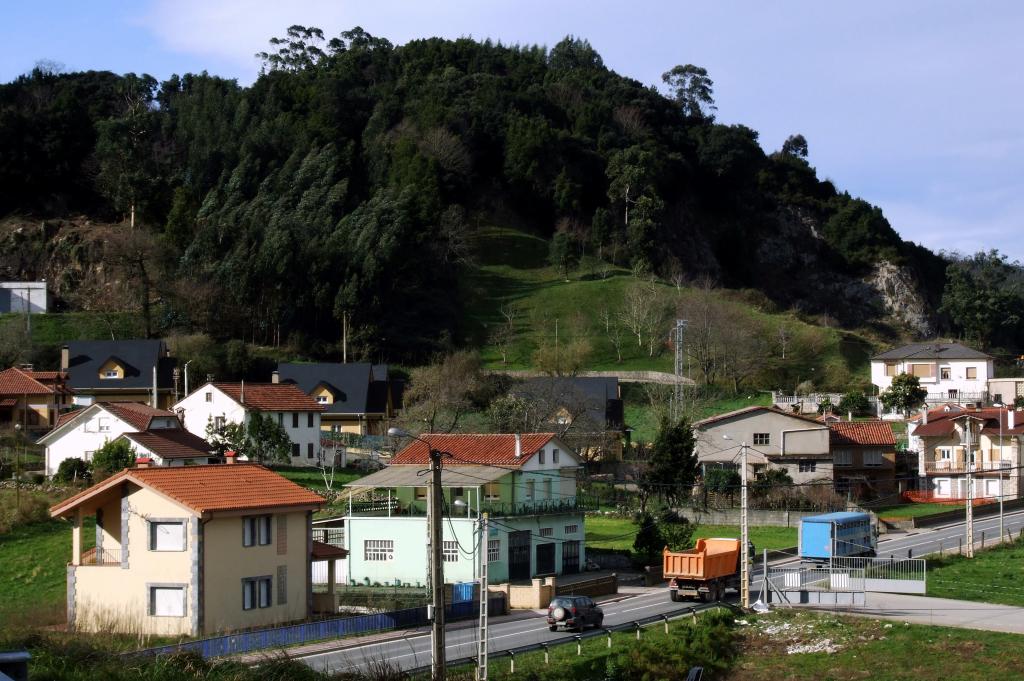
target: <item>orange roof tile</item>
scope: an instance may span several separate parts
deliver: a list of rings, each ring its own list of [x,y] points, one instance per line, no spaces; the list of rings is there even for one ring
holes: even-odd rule
[[[255,510],[279,507],[321,506],[326,502],[321,496],[288,480],[276,473],[256,464],[215,464],[178,467],[158,467],[127,469],[52,507],[49,512],[54,516],[64,515],[89,497],[129,481],[148,487],[176,501],[198,513],[222,511]]]
[[[163,459],[188,458],[208,456],[213,448],[206,440],[183,429],[157,429],[143,432],[135,432],[123,433],[124,437],[140,445]]]
[[[895,446],[895,440],[890,423],[878,421],[869,421],[859,422],[841,421],[829,424],[830,432],[830,440],[832,445],[849,446]]]
[[[244,383],[244,401],[243,399],[243,383],[230,383],[214,382],[214,386],[244,406],[249,407],[262,411],[323,411],[325,407],[304,392],[294,384],[253,383]]]
[[[155,417],[177,417],[173,412],[154,408],[146,404],[135,402],[107,402],[103,401],[96,404],[140,431],[148,430],[151,420]]]
[[[521,435],[521,457],[515,458],[515,434],[425,434],[418,436],[428,442],[430,447],[452,455],[451,462],[457,465],[471,464],[487,465],[520,466],[530,458],[554,437],[554,433],[530,433]],[[429,447],[423,442],[415,440],[392,457],[391,464],[429,464]]]
[[[24,371],[15,367],[13,367],[0,371],[0,394],[7,395],[38,394],[51,394],[54,388],[44,385]]]

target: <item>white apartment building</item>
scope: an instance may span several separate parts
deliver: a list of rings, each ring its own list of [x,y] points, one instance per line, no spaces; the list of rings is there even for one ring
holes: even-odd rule
[[[894,377],[904,373],[918,377],[921,386],[928,391],[927,402],[933,404],[950,402],[955,403],[986,402],[988,394],[988,380],[993,377],[993,357],[958,343],[943,343],[933,342],[911,344],[879,354],[871,359],[871,380],[880,392],[889,388]]]

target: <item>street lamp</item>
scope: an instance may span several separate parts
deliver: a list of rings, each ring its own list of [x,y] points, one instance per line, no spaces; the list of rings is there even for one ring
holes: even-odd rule
[[[428,500],[428,534],[430,550],[428,553],[433,615],[432,620],[432,662],[431,677],[432,681],[443,681],[445,676],[445,608],[442,546],[442,512],[441,461],[442,453],[425,440],[398,427],[390,427],[386,433],[391,437],[402,437],[414,439],[426,445],[429,451],[431,476],[431,490]]]

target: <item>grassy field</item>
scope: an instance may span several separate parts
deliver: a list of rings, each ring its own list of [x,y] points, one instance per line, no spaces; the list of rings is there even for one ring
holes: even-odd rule
[[[799,611],[779,610],[768,616],[747,619],[750,625],[740,627],[740,653],[729,672],[716,678],[726,681],[847,681],[867,679],[874,681],[918,681],[934,679],[954,679],[958,681],[989,681],[1019,679],[1024,659],[1024,637],[1019,635],[881,621],[863,618],[842,617]],[[823,648],[822,652],[794,652],[816,648]]]
[[[70,524],[64,521],[50,520],[16,527],[6,534],[0,534],[0,622],[12,623],[26,621],[36,624],[47,624],[63,621],[66,603],[66,565],[70,559],[72,541]],[[87,518],[83,526],[83,549],[92,547],[95,541],[94,518]]]
[[[598,548],[631,550],[636,533],[636,527],[629,518],[598,516],[588,516],[585,521],[585,544],[587,548]],[[765,549],[777,549],[795,546],[797,542],[796,528],[774,527],[750,527],[750,539],[758,551]],[[694,531],[694,539],[710,537],[739,537],[740,531],[739,526],[709,525],[697,525]]]
[[[911,503],[873,508],[869,509],[876,513],[881,519],[888,520],[905,519],[921,517],[939,513],[957,510],[963,510],[962,506],[944,504],[928,503]]]
[[[318,490],[326,489],[324,478],[319,469],[313,469],[305,467],[296,467],[274,466],[273,470],[288,479],[298,484]],[[366,471],[359,471],[352,469],[337,469],[334,474],[333,483],[333,489],[337,489],[350,482],[366,475]]]
[[[630,272],[590,259],[569,275],[568,281],[547,264],[548,241],[517,229],[484,226],[475,235],[475,267],[462,283],[462,296],[466,301],[466,315],[459,336],[481,347],[484,360],[492,368],[532,369],[532,354],[542,342],[554,340],[556,318],[562,342],[585,337],[592,350],[586,368],[596,370],[673,370],[673,356],[665,345],[656,346],[653,357],[633,339],[622,344],[623,355],[620,363],[606,331],[605,315],[616,315],[627,290],[639,281]],[[811,325],[789,312],[780,312],[759,293],[723,290],[711,291],[714,306],[733,308],[769,329],[786,328],[792,348],[803,347],[803,352],[793,352],[777,362],[795,376],[814,377],[815,384],[845,388],[852,383],[867,383],[872,343],[863,336],[831,327]],[[502,365],[499,349],[487,341],[491,330],[503,324],[502,307],[518,310],[507,365]],[[668,308],[687,307],[699,293],[695,288],[654,284]]]
[[[1024,542],[1018,541],[982,551],[977,551],[973,560],[959,556],[931,557],[928,561],[927,587],[929,596],[1020,606],[1024,606]]]

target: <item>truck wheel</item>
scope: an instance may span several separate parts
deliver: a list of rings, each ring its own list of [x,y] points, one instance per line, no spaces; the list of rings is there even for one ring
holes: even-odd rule
[[[674,591],[670,590],[670,600],[673,602],[679,602],[680,599],[677,591]]]

